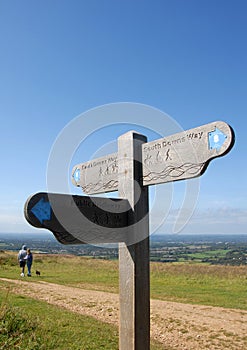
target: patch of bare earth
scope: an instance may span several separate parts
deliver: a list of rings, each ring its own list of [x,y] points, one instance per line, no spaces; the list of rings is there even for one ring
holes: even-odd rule
[[[151,300],[151,337],[164,344],[164,348],[168,348],[182,350],[217,350],[234,349],[242,350],[247,349],[247,311],[232,309],[227,309],[216,307],[184,304],[180,303],[155,300]],[[119,309],[119,299],[117,294],[109,293],[100,291],[88,290],[44,282],[35,282],[19,280],[15,280],[0,278],[4,281],[7,282],[11,292],[18,294],[45,301],[51,304],[59,306],[74,312],[86,315],[91,316],[101,321],[118,325]]]

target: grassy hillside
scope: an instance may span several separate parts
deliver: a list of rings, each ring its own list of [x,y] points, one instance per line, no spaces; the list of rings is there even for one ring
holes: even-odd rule
[[[208,265],[200,263],[194,263],[169,264],[155,263],[151,265],[151,294],[153,298],[176,301],[193,304],[199,304],[247,310],[247,300],[246,296],[247,286],[247,266],[238,266]]]
[[[76,314],[40,301],[12,294],[7,282],[0,281],[0,349],[6,350],[17,349],[33,350],[44,349],[59,349],[90,350],[107,349],[111,350],[118,349],[118,327],[100,322],[90,317]],[[167,300],[224,307],[229,308],[247,309],[246,291],[247,287],[247,266],[217,266],[194,263],[151,263],[151,297],[163,300]],[[106,291],[118,293],[118,261],[103,260],[67,255],[46,255],[34,254],[33,276],[23,278],[27,281],[44,281],[81,288]],[[21,279],[16,256],[13,252],[1,252],[0,253],[0,276],[12,279]],[[172,350],[171,348],[152,342],[151,350]],[[35,269],[40,270],[41,276],[35,276]]]
[[[42,302],[9,294],[6,301],[6,294],[0,291],[0,297],[2,301],[0,312],[0,348],[3,349],[48,350],[57,349],[61,350],[74,349],[85,349],[89,350],[106,349],[111,350],[118,349],[118,336],[116,328],[107,324],[102,323],[92,318],[80,315],[76,315],[72,313]]]
[[[108,350],[118,350],[118,328],[114,326],[98,321],[91,317],[73,313],[41,301],[12,294],[1,289],[0,294],[0,350],[11,350],[15,349],[24,350],[97,350],[101,349]],[[157,342],[151,340],[151,350],[174,350],[169,347],[165,347]]]
[[[176,301],[187,303],[191,303],[242,309],[247,310],[246,292],[247,288],[247,266],[228,266],[212,265],[193,263],[151,263],[151,297],[156,299]],[[41,271],[41,276],[37,277],[34,272],[30,280],[35,280],[39,279],[44,281],[89,289],[106,291],[118,293],[118,261],[104,260],[67,255],[44,255],[34,254],[33,272],[37,269]],[[19,268],[17,264],[16,254],[9,252],[2,252],[0,255],[1,277],[14,278],[20,278],[19,273]]]

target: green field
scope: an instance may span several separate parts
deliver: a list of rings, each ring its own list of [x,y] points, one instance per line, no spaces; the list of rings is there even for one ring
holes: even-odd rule
[[[100,322],[92,318],[74,314],[54,306],[48,305],[43,302],[17,296],[6,291],[6,283],[0,281],[1,314],[0,325],[0,349],[67,349],[65,339],[73,339],[73,344],[68,345],[70,349],[118,349],[118,331],[116,327]],[[247,266],[231,266],[211,265],[195,263],[151,263],[151,298],[196,304],[200,304],[247,310]],[[67,255],[48,255],[34,254],[33,272],[37,269],[41,271],[41,277],[33,276],[27,281],[43,281],[88,289],[118,293],[118,261],[104,260]],[[1,277],[13,279],[20,279],[16,255],[11,252],[0,252]],[[158,344],[152,343],[152,349],[165,349]]]
[[[227,308],[247,309],[247,300],[246,296],[247,288],[247,266],[232,266],[210,265],[194,263],[179,263],[169,264],[153,263],[151,269],[151,293],[152,297],[157,299],[177,301],[186,303],[219,306]]]
[[[58,308],[40,301],[13,295],[8,295],[6,300],[6,295],[2,291],[0,295],[2,302],[0,313],[0,349],[23,349],[27,350],[68,349],[106,349],[110,350],[114,349],[118,349],[118,340],[117,329],[107,324],[102,323],[92,318],[80,315],[75,315],[72,313]]]
[[[210,265],[198,263],[161,263],[151,262],[151,298],[165,300],[175,301],[187,303],[200,304],[247,310],[247,300],[246,296],[247,288],[247,266],[236,266]],[[36,268],[41,271],[41,280],[49,282],[89,289],[118,293],[118,261],[108,260],[104,260],[67,255],[40,255],[38,254],[34,256],[33,272]],[[13,253],[7,252],[5,253],[0,253],[1,277],[12,278],[20,278],[16,257]],[[35,280],[37,276],[33,276],[30,280]]]
[[[217,259],[227,256],[225,255],[231,251],[226,249],[221,249],[213,250],[209,249],[211,250],[200,252],[192,253],[188,254],[188,257],[191,259],[196,259],[201,260],[209,258],[210,259]]]

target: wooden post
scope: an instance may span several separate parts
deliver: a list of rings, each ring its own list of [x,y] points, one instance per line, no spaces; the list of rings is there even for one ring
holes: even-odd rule
[[[149,231],[148,198],[148,187],[141,187],[142,167],[142,143],[147,142],[145,136],[133,132],[129,132],[119,137],[118,142],[118,186],[119,196],[129,201],[134,213],[127,241],[119,244],[119,256],[120,312],[119,335],[119,350],[150,350],[150,283],[149,260]]]

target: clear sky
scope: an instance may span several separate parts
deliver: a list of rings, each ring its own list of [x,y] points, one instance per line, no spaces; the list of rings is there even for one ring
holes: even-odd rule
[[[211,162],[206,172],[200,179],[200,190],[194,213],[181,232],[188,233],[247,233],[246,139],[247,119],[247,2],[243,0],[92,0],[45,0],[41,1],[21,0],[0,0],[0,107],[1,135],[0,139],[1,159],[0,232],[38,232],[24,221],[23,207],[27,198],[34,193],[47,190],[46,178],[47,164],[52,147],[58,135],[75,117],[95,107],[116,102],[129,102],[149,105],[166,113],[185,130],[218,120],[225,121],[234,128],[236,136],[235,146],[229,154]],[[98,133],[79,149],[76,157],[82,161],[89,159],[99,148],[129,129],[127,125],[120,127],[113,127]],[[174,196],[165,222],[157,232],[172,233],[178,211],[182,205],[184,185],[178,183],[173,185]],[[80,194],[80,189],[71,186],[71,193]],[[154,134],[147,130],[148,140],[155,139]],[[159,206],[167,205],[165,196]]]

